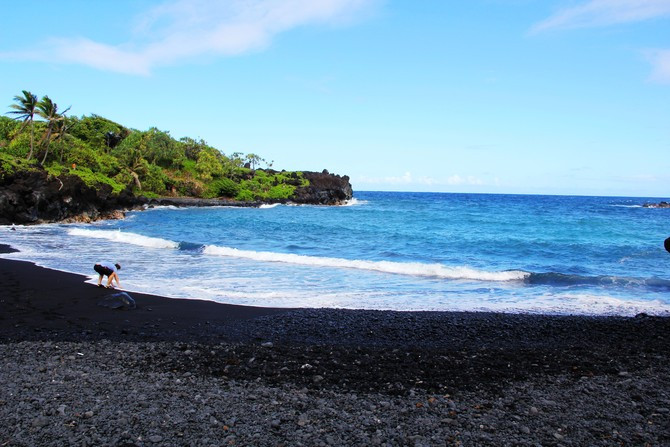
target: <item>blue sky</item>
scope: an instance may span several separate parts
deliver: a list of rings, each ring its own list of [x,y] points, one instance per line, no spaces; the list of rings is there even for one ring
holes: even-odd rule
[[[98,114],[142,131],[154,126],[177,137],[201,138],[224,152],[258,153],[279,169],[328,171],[350,176],[355,190],[375,190],[606,195],[667,197],[670,193],[670,0],[471,0],[467,1],[335,0],[203,0],[29,1],[4,3],[0,26],[0,100],[8,106],[22,89],[48,96],[75,116]]]

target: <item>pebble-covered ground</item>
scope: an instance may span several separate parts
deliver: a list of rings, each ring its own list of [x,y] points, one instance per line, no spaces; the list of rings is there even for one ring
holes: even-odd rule
[[[228,341],[210,339],[178,341],[144,341],[130,330],[107,338],[91,333],[39,332],[36,340],[23,336],[0,343],[0,446],[300,446],[343,445],[430,446],[657,446],[670,445],[670,376],[668,319],[650,317],[597,319],[469,314],[304,310],[238,322],[227,328]]]
[[[137,447],[142,446],[445,446],[670,446],[670,317],[583,317],[478,313],[361,311],[348,310],[255,308],[133,294],[137,308],[123,312],[98,305],[110,292],[84,283],[84,277],[41,268],[27,262],[0,260],[0,447],[81,446]]]

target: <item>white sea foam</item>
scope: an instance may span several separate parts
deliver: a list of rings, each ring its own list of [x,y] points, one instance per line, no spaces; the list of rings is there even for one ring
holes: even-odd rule
[[[260,205],[259,209],[269,209],[274,208],[280,205],[279,203],[276,203],[272,204],[264,204]]]
[[[166,248],[173,249],[178,248],[179,243],[164,239],[145,236],[139,234],[126,232],[107,230],[91,230],[78,228],[68,230],[68,235],[102,239],[145,247],[152,248]]]
[[[344,203],[342,206],[347,207],[353,206],[357,206],[364,205],[368,203],[368,201],[364,200],[359,200],[355,198],[352,198]]]
[[[490,281],[512,281],[525,279],[530,273],[519,271],[511,271],[491,272],[473,269],[468,267],[450,267],[439,264],[408,263],[384,261],[350,260],[338,258],[320,257],[281,253],[243,250],[227,247],[209,245],[204,248],[204,254],[239,258],[267,262],[274,262],[321,267],[345,268],[406,275],[455,279]]]
[[[179,207],[172,205],[152,205],[151,207],[147,206],[144,208],[147,210],[189,210],[189,208],[187,207]]]
[[[515,302],[503,302],[496,306],[495,310],[507,312],[524,312],[550,314],[572,315],[608,315],[633,316],[641,313],[670,316],[670,305],[659,300],[647,300],[624,299],[612,296],[583,293],[575,294],[548,294],[535,296],[532,300],[527,300]]]

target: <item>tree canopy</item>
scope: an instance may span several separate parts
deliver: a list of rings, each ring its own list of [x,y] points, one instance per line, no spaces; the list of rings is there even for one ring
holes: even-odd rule
[[[52,175],[77,175],[92,187],[108,183],[116,193],[128,187],[138,194],[148,196],[184,196],[208,198],[221,197],[240,200],[267,200],[290,199],[298,186],[305,186],[309,183],[300,172],[279,172],[269,169],[272,165],[258,155],[235,152],[228,156],[205,142],[187,137],[176,140],[168,132],[153,127],[145,131],[132,129],[95,114],[79,117],[65,116],[69,108],[61,112],[55,102],[45,95],[38,101],[36,95],[24,90],[21,95],[15,96],[7,116],[0,116],[0,170],[37,169],[39,164]],[[255,169],[264,164],[266,169]]]

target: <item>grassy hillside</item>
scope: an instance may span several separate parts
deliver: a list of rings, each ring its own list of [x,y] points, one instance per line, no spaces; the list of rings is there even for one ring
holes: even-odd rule
[[[181,196],[207,198],[222,197],[240,200],[274,200],[291,198],[297,186],[309,186],[308,182],[300,172],[279,172],[269,169],[271,165],[257,155],[236,153],[225,155],[202,140],[187,138],[175,139],[167,132],[154,128],[144,131],[131,129],[100,116],[69,117],[57,111],[57,106],[46,96],[39,102],[34,95],[24,91],[22,96],[16,96],[7,116],[0,116],[0,178],[17,170],[46,169],[49,174],[56,176],[71,174],[79,177],[89,186],[110,185],[116,193],[130,186],[136,194],[149,197],[166,196]]]

